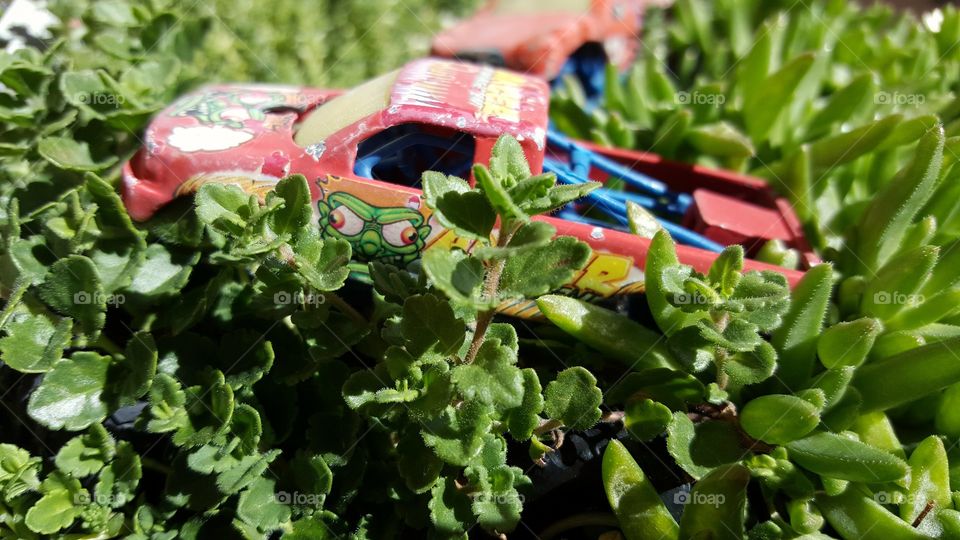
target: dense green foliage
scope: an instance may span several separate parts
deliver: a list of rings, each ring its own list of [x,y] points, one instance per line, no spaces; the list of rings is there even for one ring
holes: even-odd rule
[[[591,249],[534,218],[581,196],[594,186],[556,186],[553,175],[532,175],[514,139],[502,138],[490,163],[475,167],[473,189],[462,179],[427,172],[424,198],[443,224],[478,242],[472,251],[428,251],[417,274],[373,263],[370,285],[348,281],[349,243],[317,236],[304,177],[288,176],[262,202],[229,185],[208,184],[192,199],[178,200],[145,225],[132,223],[115,191],[118,167],[140,144],[139,133],[152,114],[183,90],[206,80],[246,79],[327,85],[352,84],[422,51],[437,21],[466,2],[316,2],[308,14],[301,3],[58,2],[55,8],[68,22],[50,50],[1,54],[0,176],[0,405],[0,538],[309,538],[474,537],[527,534],[524,510],[534,470],[582,441],[570,440],[598,424],[626,428],[607,448],[592,480],[610,506],[557,521],[566,534],[596,535],[616,524],[627,540],[650,538],[842,539],[959,537],[960,341],[960,241],[955,96],[960,15],[948,9],[939,34],[880,10],[856,11],[840,2],[815,2],[779,15],[786,3],[681,0],[666,19],[648,18],[647,54],[622,86],[612,78],[602,109],[580,115],[575,86],[554,101],[560,126],[596,140],[653,149],[676,158],[752,170],[775,181],[806,219],[825,260],[791,290],[778,272],[743,272],[743,250],[729,247],[705,275],[679,263],[668,233],[653,230],[644,295],[631,298],[630,312],[554,294],[589,258]],[[535,302],[547,320],[527,323],[495,315],[504,301]],[[673,497],[676,519],[657,493],[692,483]],[[634,459],[640,447],[654,448],[656,461]]]

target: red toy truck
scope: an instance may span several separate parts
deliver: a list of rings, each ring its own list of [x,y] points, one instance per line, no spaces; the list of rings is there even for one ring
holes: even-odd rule
[[[251,193],[264,194],[283,176],[296,172],[308,177],[318,226],[324,235],[348,239],[358,263],[380,260],[402,266],[417,260],[424,249],[471,248],[471,243],[440,227],[422,201],[419,183],[423,170],[438,170],[467,177],[474,162],[486,162],[497,137],[506,133],[518,139],[534,172],[540,172],[548,152],[547,129],[548,88],[543,80],[492,67],[424,58],[345,92],[263,85],[230,85],[206,87],[177,100],[154,119],[145,132],[145,145],[123,168],[122,197],[133,219],[144,220],[175,197],[193,192],[205,182],[235,183]],[[650,240],[608,227],[543,216],[562,234],[578,237],[592,246],[594,257],[569,286],[575,293],[588,297],[606,297],[643,291],[643,270]],[[765,192],[765,186],[729,185],[706,178],[731,193],[711,192],[735,205],[760,208],[749,199]],[[683,245],[677,247],[681,261],[705,272],[717,254]],[[776,269],[763,263],[747,261],[747,269]],[[550,149],[550,161],[562,157],[563,149]],[[786,270],[789,281],[794,282],[803,274]],[[776,210],[767,217],[787,223]],[[679,175],[681,182],[697,178],[695,174]],[[606,179],[605,173],[590,171],[599,179]],[[627,153],[613,158],[631,159]],[[530,308],[517,306],[517,313]],[[690,234],[711,233],[705,229]]]
[[[638,38],[645,1],[639,0],[490,0],[471,17],[438,34],[433,40],[432,55],[504,67],[550,81],[569,73],[579,78],[589,95],[602,89],[604,65],[611,62],[624,70],[633,62],[639,46]]]

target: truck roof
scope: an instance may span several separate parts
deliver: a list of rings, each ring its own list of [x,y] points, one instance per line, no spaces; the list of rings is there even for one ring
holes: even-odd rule
[[[421,122],[452,127],[468,132],[496,137],[504,133],[512,134],[520,140],[530,138],[536,141],[538,147],[543,148],[549,104],[549,89],[545,82],[535,77],[503,69],[453,61],[429,58],[410,62],[399,71],[390,96],[390,104],[385,113],[385,124],[392,125],[408,122]]]

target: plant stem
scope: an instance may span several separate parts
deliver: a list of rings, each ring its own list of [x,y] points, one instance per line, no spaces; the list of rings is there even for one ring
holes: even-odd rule
[[[478,314],[475,330],[467,353],[464,359],[464,363],[470,364],[475,358],[484,340],[485,334],[496,312],[495,307]],[[497,259],[492,264],[487,266],[482,294],[484,299],[495,299],[498,291],[501,277],[506,261],[505,259]],[[520,225],[511,221],[505,223],[498,234],[497,247],[506,247]]]
[[[533,434],[536,435],[541,435],[562,427],[563,427],[563,423],[558,420],[553,419],[549,420],[542,420],[539,426],[534,429]]]
[[[0,313],[0,328],[3,328],[22,298],[24,294],[29,286],[28,282],[22,278],[18,278],[15,283],[13,288],[8,297],[3,309]]]
[[[721,347],[717,347],[715,354],[715,361],[717,369],[717,382],[718,386],[721,390],[725,390],[729,382],[729,377],[725,370],[725,365],[728,355],[727,350]],[[714,317],[714,321],[717,331],[722,335],[730,321],[730,312],[724,312],[718,317]]]
[[[347,303],[335,293],[330,292],[323,293],[325,298],[340,311],[362,327],[366,327],[370,322],[360,313],[354,308]]]
[[[124,350],[104,335],[100,334],[97,339],[94,345],[113,355],[121,355],[125,354]]]
[[[625,416],[625,411],[609,411],[603,413],[600,419],[600,422],[609,423],[614,423],[623,421]]]
[[[143,467],[161,472],[165,474],[169,475],[173,473],[173,468],[168,465],[164,464],[153,459],[145,456],[141,458],[141,463]]]

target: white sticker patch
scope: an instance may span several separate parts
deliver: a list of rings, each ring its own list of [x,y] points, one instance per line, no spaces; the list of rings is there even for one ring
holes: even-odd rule
[[[183,152],[220,151],[236,147],[250,140],[254,137],[253,133],[229,128],[222,126],[196,126],[188,127],[176,126],[168,138],[168,143]]]

